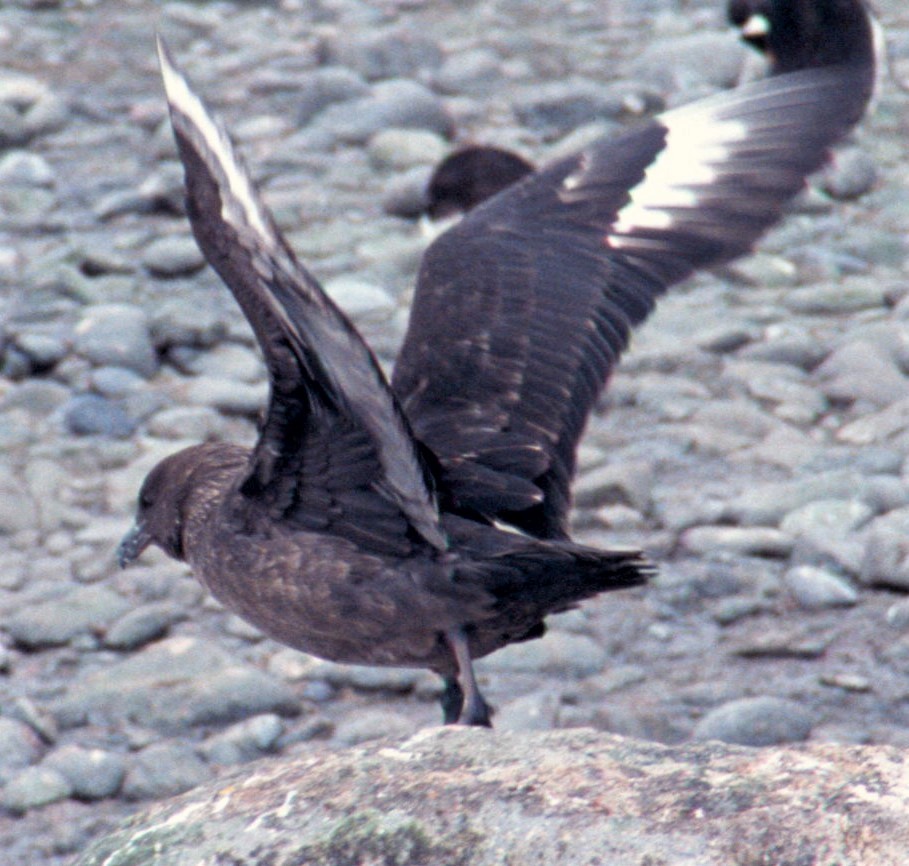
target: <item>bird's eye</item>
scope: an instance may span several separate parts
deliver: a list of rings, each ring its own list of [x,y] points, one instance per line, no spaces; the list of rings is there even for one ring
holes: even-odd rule
[[[147,493],[141,492],[139,496],[139,505],[140,509],[146,510],[152,507],[153,503],[152,497]]]

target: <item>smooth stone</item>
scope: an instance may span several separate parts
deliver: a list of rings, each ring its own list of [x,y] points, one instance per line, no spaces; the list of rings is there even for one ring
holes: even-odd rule
[[[78,436],[99,436],[123,439],[130,437],[135,431],[138,425],[119,404],[99,395],[91,394],[74,396],[63,409],[63,417],[68,430]]]
[[[121,794],[128,801],[159,799],[176,795],[202,784],[211,776],[211,770],[189,744],[177,742],[164,742],[150,745],[131,758],[122,786]]]
[[[87,307],[74,332],[74,350],[96,366],[118,366],[131,369],[145,377],[153,375],[158,370],[158,359],[151,341],[148,316],[141,308],[123,304],[102,304]]]
[[[428,203],[426,189],[431,173],[429,166],[418,166],[397,174],[389,178],[383,190],[381,200],[382,210],[387,214],[407,219],[415,219],[422,214]]]
[[[902,600],[891,605],[886,611],[885,618],[888,625],[895,629],[902,631],[909,630],[909,600]]]
[[[579,477],[573,491],[575,504],[579,507],[593,508],[611,504],[628,506],[644,513],[650,508],[654,477],[653,466],[645,461],[622,462],[608,463],[582,473]]]
[[[883,442],[909,430],[909,397],[897,401],[876,412],[865,414],[853,421],[844,425],[836,431],[836,438],[842,442],[855,445],[867,445]]]
[[[189,380],[184,389],[185,400],[189,403],[210,406],[227,413],[257,415],[266,403],[268,396],[268,383],[263,381],[253,384],[222,377],[210,376],[201,376]]]
[[[413,734],[415,725],[413,721],[406,716],[387,709],[366,709],[345,718],[338,724],[334,732],[333,741],[343,746],[352,746],[374,740],[392,737],[403,737]]]
[[[201,301],[197,298],[171,298],[154,307],[150,315],[150,330],[153,343],[159,350],[174,346],[187,346],[207,348],[223,340],[227,335],[229,328],[223,313],[210,301]]]
[[[0,184],[19,184],[31,186],[53,186],[55,179],[55,174],[49,163],[42,156],[22,150],[14,150],[6,153],[0,159]]]
[[[209,762],[221,765],[241,764],[258,758],[277,749],[281,737],[284,732],[284,721],[274,714],[265,714],[242,721],[206,739],[201,747],[201,753]]]
[[[761,556],[780,558],[788,556],[793,547],[793,537],[787,532],[767,527],[697,526],[684,530],[679,539],[681,545],[688,551],[697,555],[722,554]]]
[[[100,584],[76,587],[44,602],[30,604],[13,613],[6,621],[5,628],[16,644],[31,650],[63,645],[80,635],[97,632],[124,614],[130,607],[130,603],[116,592]]]
[[[269,672],[289,681],[304,680],[326,682],[336,687],[350,687],[362,690],[380,690],[403,693],[412,691],[423,677],[423,671],[418,669],[364,666],[331,662],[291,649],[282,649],[273,655],[268,664]]]
[[[52,709],[59,723],[64,727],[84,724],[88,721],[107,724],[137,723],[160,731],[182,731],[195,725],[232,723],[264,712],[295,716],[300,710],[299,702],[291,690],[279,680],[255,668],[239,664],[224,650],[212,643],[185,637],[171,637],[149,645],[120,662],[101,670],[84,674],[71,684],[66,694]]]
[[[555,630],[551,630],[543,639],[508,645],[498,652],[479,661],[476,666],[479,672],[555,674],[570,677],[585,677],[601,671],[607,662],[609,657],[605,649],[588,636]]]
[[[191,275],[205,267],[205,260],[194,239],[189,236],[171,236],[152,241],[141,254],[141,264],[154,276],[168,278]]]
[[[724,34],[712,32],[688,34],[653,40],[632,61],[628,70],[632,76],[651,83],[663,92],[703,92],[704,87],[725,89],[735,86],[738,82],[746,53],[737,40],[731,40]]]
[[[877,181],[877,171],[874,159],[863,149],[857,146],[838,150],[821,176],[821,186],[826,193],[836,200],[850,200],[855,199],[869,192]]]
[[[331,105],[317,115],[312,122],[313,127],[347,144],[363,144],[378,132],[391,127],[428,130],[449,139],[453,131],[453,121],[436,95],[416,82],[405,79],[393,79],[375,84],[367,97]]]
[[[73,792],[71,784],[61,773],[48,767],[40,766],[31,766],[22,770],[8,782],[0,792],[0,805],[14,814],[23,814],[31,809],[39,808],[69,798]]]
[[[141,387],[145,381],[137,372],[124,367],[111,366],[94,369],[90,375],[90,385],[92,389],[103,397],[110,398],[117,398],[124,397]]]
[[[444,94],[470,94],[485,98],[491,87],[501,76],[501,58],[493,49],[480,46],[448,54],[435,72],[434,81],[436,88]]]
[[[361,32],[346,32],[341,36],[327,40],[323,47],[325,61],[355,71],[368,80],[374,81],[395,78],[406,78],[438,68],[441,64],[444,56],[442,50],[436,41],[410,28],[393,27],[375,29],[371,28]]]
[[[299,125],[304,126],[324,109],[333,104],[346,102],[367,96],[370,89],[364,78],[351,70],[340,66],[326,66],[311,71],[298,82],[296,117]]]
[[[825,472],[819,472],[789,480],[769,482],[754,485],[726,504],[726,517],[738,523],[748,525],[777,525],[788,514],[814,501],[828,500],[861,501],[871,503],[876,496],[880,477],[850,470],[834,470]]]
[[[696,725],[691,738],[697,741],[714,740],[741,745],[762,747],[806,740],[810,736],[814,721],[810,713],[793,701],[770,696],[759,696],[742,698],[728,702],[708,712]]]
[[[29,725],[21,721],[4,716],[0,718],[0,785],[4,784],[22,769],[37,762],[40,758],[44,750],[44,745],[36,731]]]
[[[875,515],[873,510],[866,502],[850,499],[823,499],[807,503],[794,509],[783,518],[780,524],[780,529],[794,537],[807,537],[816,542],[824,542],[832,538],[841,538],[854,531],[870,520]]]
[[[392,128],[380,131],[369,140],[368,153],[371,163],[378,169],[406,170],[416,166],[433,166],[441,160],[448,147],[444,139],[436,133],[422,130],[396,129]]]
[[[41,766],[56,771],[68,781],[71,787],[71,796],[84,800],[93,801],[115,796],[119,790],[126,772],[126,759],[121,755],[98,748],[86,748],[76,745],[64,745],[48,754],[42,762]]]
[[[798,566],[787,571],[783,577],[783,584],[803,609],[810,610],[820,610],[833,607],[851,606],[857,603],[858,594],[847,582],[837,575],[827,570],[810,566]]]
[[[163,409],[155,413],[148,419],[147,428],[151,435],[168,439],[188,439],[202,441],[211,439],[222,432],[224,424],[222,417],[216,410],[205,406],[176,406]]]
[[[199,352],[186,366],[193,375],[225,378],[250,383],[264,381],[265,373],[261,356],[250,347],[232,342],[222,342],[203,352]]]
[[[510,701],[495,710],[494,723],[498,729],[512,731],[535,731],[550,730],[556,727],[560,705],[559,696],[550,690],[540,690]]]
[[[103,637],[103,644],[110,648],[120,650],[133,650],[165,635],[173,624],[187,618],[188,613],[171,602],[159,602],[144,605],[128,612],[109,627]]]
[[[905,530],[905,519],[899,522],[880,519],[872,523],[866,538],[863,557],[859,571],[859,579],[866,585],[891,587],[903,591],[909,590],[909,538]]]
[[[333,279],[325,285],[325,292],[354,320],[376,322],[387,320],[395,311],[394,299],[383,289],[358,278],[345,276]]]

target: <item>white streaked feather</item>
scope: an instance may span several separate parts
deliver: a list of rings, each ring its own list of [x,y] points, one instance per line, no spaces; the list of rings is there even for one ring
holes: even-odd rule
[[[643,179],[629,191],[630,201],[619,212],[609,234],[616,245],[621,247],[621,237],[643,229],[668,229],[674,224],[673,208],[695,208],[699,201],[697,188],[709,185],[717,179],[720,167],[729,157],[734,145],[745,139],[749,130],[745,123],[735,120],[723,120],[717,113],[718,106],[712,101],[685,106],[666,113],[657,119],[667,130],[664,147],[646,171]]]
[[[275,238],[246,173],[240,168],[232,145],[225,129],[208,113],[200,99],[190,88],[188,83],[172,64],[160,36],[157,40],[158,55],[166,93],[170,104],[179,112],[187,116],[202,137],[206,146],[211,152],[217,164],[224,173],[228,189],[234,199],[234,204],[241,208],[244,222],[256,231],[260,238],[272,248],[275,244]],[[231,225],[237,225],[230,211],[231,202],[225,198],[222,202],[222,218]]]

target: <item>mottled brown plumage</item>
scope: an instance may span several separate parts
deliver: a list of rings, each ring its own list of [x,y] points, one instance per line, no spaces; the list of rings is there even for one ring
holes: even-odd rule
[[[616,141],[602,141],[530,176],[478,207],[429,248],[421,270],[412,319],[391,386],[355,328],[296,259],[262,203],[221,126],[212,119],[161,46],[161,60],[176,140],[186,172],[188,214],[200,248],[236,297],[262,348],[272,388],[258,443],[250,450],[219,443],[192,447],[161,461],[140,490],[136,525],[120,545],[121,562],[129,562],[151,543],[189,563],[200,580],[228,607],[278,641],[339,662],[429,667],[447,679],[443,705],[447,722],[488,725],[491,716],[473,676],[472,659],[545,632],[544,617],[604,591],[642,584],[652,569],[637,551],[597,551],[569,541],[566,526],[575,450],[587,416],[634,325],[644,318],[664,288],[699,267],[740,254],[773,220],[865,104],[865,72],[848,68],[782,77],[663,115]],[[525,529],[529,536],[498,528],[500,521]]]

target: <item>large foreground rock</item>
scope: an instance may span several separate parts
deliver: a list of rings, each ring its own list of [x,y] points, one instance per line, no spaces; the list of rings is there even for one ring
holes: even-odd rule
[[[157,866],[197,866],[201,864],[380,864],[441,866],[499,864],[609,864],[613,866],[729,866],[733,864],[892,866],[905,863],[909,849],[909,762],[897,748],[818,745],[755,750],[712,743],[667,747],[585,730],[516,734],[449,728],[427,730],[410,739],[335,752],[304,753],[262,763],[144,811],[85,853],[77,866],[153,863]]]

